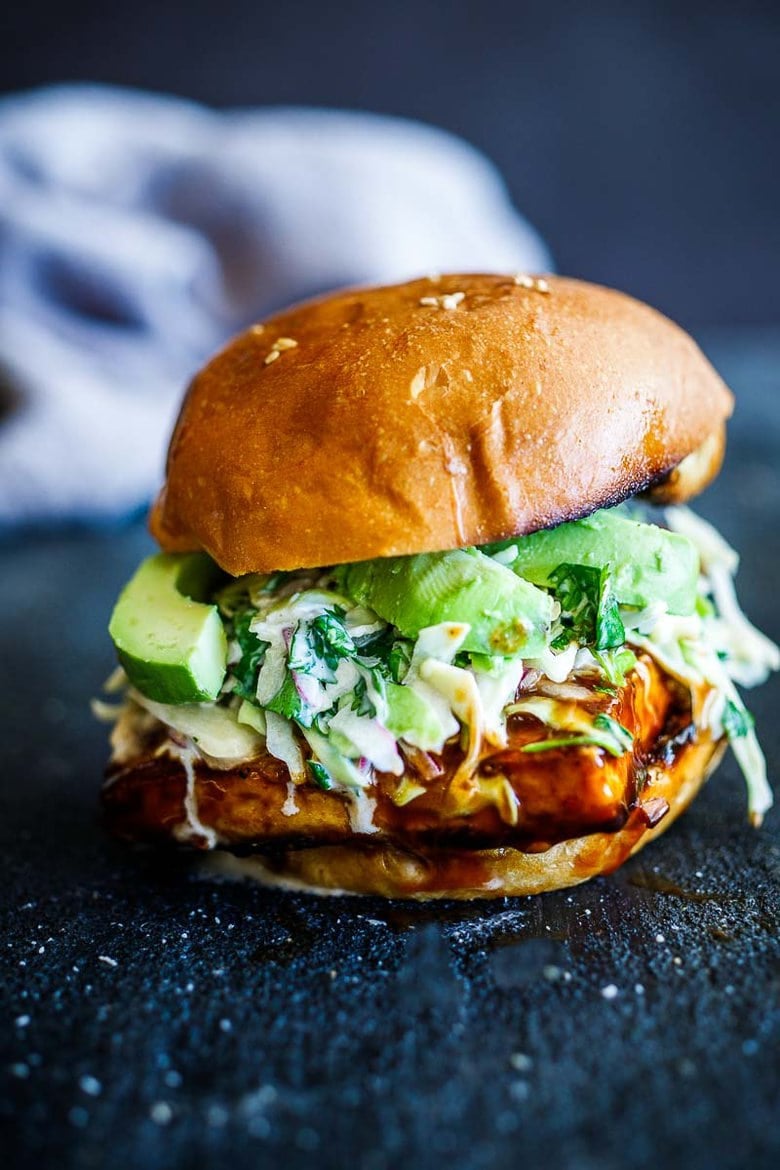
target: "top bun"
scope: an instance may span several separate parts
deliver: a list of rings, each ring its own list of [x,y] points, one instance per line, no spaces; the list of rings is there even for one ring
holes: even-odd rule
[[[692,340],[682,330],[648,306],[617,292],[572,279],[450,274],[388,287],[344,291],[288,310],[238,336],[197,375],[188,392],[170,446],[165,485],[152,512],[151,529],[165,550],[205,549],[230,574],[298,568],[480,544],[537,530],[617,503],[663,478],[703,445],[707,457],[692,460],[698,471],[678,478],[674,498],[692,494],[718,469],[724,422],[732,410],[731,394]]]

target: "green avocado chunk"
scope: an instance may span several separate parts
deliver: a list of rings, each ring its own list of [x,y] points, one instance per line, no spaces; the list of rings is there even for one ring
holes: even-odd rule
[[[641,608],[658,601],[666,602],[670,614],[691,615],[696,605],[699,558],[696,548],[686,537],[651,524],[640,523],[603,509],[584,519],[490,546],[490,553],[516,547],[516,556],[507,566],[521,577],[537,585],[547,585],[557,566],[566,563],[607,569],[613,594],[621,604]]]
[[[387,729],[394,735],[423,750],[440,750],[445,737],[445,730],[435,712],[428,702],[410,687],[388,682],[387,687],[388,715],[386,722]]]
[[[219,694],[226,671],[227,655],[227,637],[216,606],[203,603],[222,574],[212,560],[203,553],[178,555],[158,554],[144,560],[120,595],[109,624],[109,631],[121,663],[132,685],[155,702],[170,704],[194,703],[215,699]]]
[[[551,597],[476,549],[465,549],[403,557],[383,558],[342,566],[343,586],[350,598],[368,606],[408,637],[416,637],[422,629],[445,622],[468,623],[471,628],[463,644],[463,650],[495,656],[509,657],[519,654],[534,658],[543,652],[552,620],[553,602]]]

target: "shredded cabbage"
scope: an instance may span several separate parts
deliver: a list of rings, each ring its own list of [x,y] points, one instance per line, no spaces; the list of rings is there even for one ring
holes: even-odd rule
[[[725,733],[745,779],[748,792],[748,816],[758,826],[774,801],[768,781],[765,759],[749,716],[734,683],[751,687],[765,681],[770,671],[780,669],[780,649],[749,622],[737,602],[733,579],[739,563],[738,555],[712,526],[685,507],[667,508],[666,516],[669,527],[693,540],[699,552],[702,572],[699,591],[706,602],[697,613],[685,618],[662,615],[647,635],[632,633],[631,641],[647,651],[673,677],[691,689],[695,723],[718,738]]]
[[[266,713],[266,741],[267,751],[286,764],[294,783],[300,783],[306,780],[306,770],[302,752],[291,723],[276,713],[269,710]]]
[[[517,816],[500,778],[488,785],[475,775],[483,745],[506,746],[506,717],[521,710],[563,733],[529,748],[585,742],[618,755],[630,748],[630,734],[605,716],[600,724],[577,701],[577,678],[599,672],[606,686],[620,686],[637,661],[632,650],[644,650],[690,691],[694,723],[717,738],[727,735],[746,780],[750,818],[758,824],[772,802],[765,762],[749,716],[734,684],[754,686],[780,667],[779,648],[752,626],[738,605],[733,582],[739,558],[713,527],[683,507],[666,511],[667,526],[696,545],[702,566],[697,611],[687,616],[670,616],[663,601],[640,608],[613,604],[610,629],[617,642],[587,635],[583,617],[559,590],[547,646],[537,659],[469,654],[462,650],[471,627],[465,622],[443,622],[423,629],[415,639],[405,638],[370,609],[333,589],[334,570],[309,570],[238,578],[215,597],[229,636],[228,674],[219,702],[175,707],[155,703],[134,691],[131,698],[220,767],[228,767],[265,749],[286,764],[295,785],[307,780],[352,794],[351,816],[366,831],[372,805],[365,793],[377,772],[403,777],[404,754],[421,748],[438,754],[458,735],[466,752],[453,785],[473,809],[488,799]],[[401,779],[394,797],[399,806],[421,796],[426,785]],[[403,686],[417,696],[404,707],[406,722],[390,717],[389,688],[395,703]],[[511,563],[518,549],[514,545],[490,554],[501,563]],[[608,566],[599,577],[605,593],[610,593]],[[100,704],[101,718],[115,715]],[[295,804],[292,788],[285,807]]]
[[[151,700],[133,688],[128,691],[129,698],[183,738],[191,742],[200,755],[217,768],[229,768],[258,754],[262,747],[262,738],[255,729],[238,721],[237,714],[232,708],[211,703],[191,704],[164,704]]]

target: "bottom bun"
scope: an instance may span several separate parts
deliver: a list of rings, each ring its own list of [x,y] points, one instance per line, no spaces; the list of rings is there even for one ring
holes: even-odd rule
[[[213,875],[254,879],[266,885],[321,894],[375,895],[416,900],[441,899],[473,899],[536,894],[569,887],[610,872],[666,830],[687,807],[720,761],[725,749],[725,740],[700,739],[684,746],[670,766],[651,766],[641,801],[619,831],[594,833],[560,842],[541,852],[528,853],[509,847],[482,850],[435,848],[409,850],[391,842],[342,844],[287,849],[269,856],[256,853],[241,857],[220,850],[210,855],[204,866]],[[668,811],[656,824],[647,812],[651,801],[668,804]]]

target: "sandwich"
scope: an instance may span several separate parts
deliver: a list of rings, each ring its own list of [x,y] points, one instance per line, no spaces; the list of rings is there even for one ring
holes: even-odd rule
[[[310,890],[415,898],[470,898],[539,893],[609,872],[667,828],[688,805],[730,744],[746,778],[749,817],[757,826],[773,800],[754,726],[736,685],[756,685],[780,664],[779,650],[747,621],[734,596],[735,552],[685,505],[719,470],[733,396],[689,336],[658,312],[618,292],[571,279],[520,275],[435,276],[394,286],[342,291],[284,311],[233,339],[192,381],[172,435],[164,485],[151,511],[150,529],[162,550],[143,562],[120,595],[109,626],[120,664],[108,685],[120,702],[97,707],[114,724],[102,805],[109,830],[129,841],[227,852],[264,882]]]

